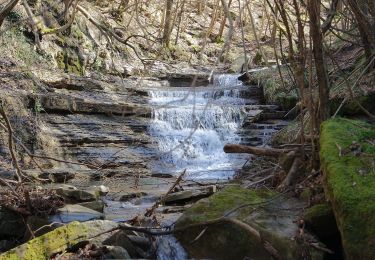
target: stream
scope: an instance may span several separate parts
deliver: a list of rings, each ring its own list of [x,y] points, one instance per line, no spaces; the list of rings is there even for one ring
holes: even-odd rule
[[[195,179],[224,179],[231,178],[236,170],[242,166],[248,156],[242,156],[227,154],[223,152],[224,143],[241,143],[241,137],[239,130],[246,116],[246,112],[243,106],[247,104],[255,104],[256,100],[244,98],[247,91],[237,79],[237,75],[220,75],[214,78],[214,83],[205,87],[185,88],[181,89],[177,87],[166,90],[150,90],[151,102],[154,108],[149,128],[150,134],[155,141],[160,152],[160,159],[154,162],[151,171],[167,173],[178,173],[186,169],[188,178]]]
[[[223,148],[226,143],[231,143],[258,146],[265,146],[272,134],[286,124],[277,117],[277,106],[261,104],[261,88],[243,85],[233,73],[223,75],[214,75],[211,83],[187,88],[186,83],[182,84],[149,80],[137,82],[137,87],[121,85],[105,87],[98,91],[92,89],[92,83],[88,84],[89,88],[60,88],[42,97],[41,101],[46,113],[40,115],[43,126],[54,137],[61,148],[59,152],[67,158],[74,158],[82,163],[95,163],[103,168],[99,171],[82,166],[60,165],[60,171],[74,171],[76,177],[67,184],[83,189],[103,185],[109,187],[110,193],[103,198],[105,204],[104,213],[105,219],[117,221],[125,221],[144,214],[173,184],[178,176],[186,169],[186,174],[181,184],[185,188],[193,190],[199,188],[196,182],[218,184],[233,178],[238,171],[249,161],[249,154],[225,154]],[[158,240],[159,249],[157,253],[159,259],[184,259],[187,255],[173,236],[166,236]],[[160,218],[160,225],[172,225],[183,212],[171,206],[160,206],[156,212]],[[123,116],[127,114],[134,114],[135,110],[145,112],[129,116]]]

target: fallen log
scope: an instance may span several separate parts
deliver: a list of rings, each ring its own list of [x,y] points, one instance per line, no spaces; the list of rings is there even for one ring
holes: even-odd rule
[[[294,149],[284,149],[270,148],[258,147],[241,145],[233,144],[226,144],[224,147],[224,152],[227,153],[247,153],[256,155],[277,157],[281,155],[281,154],[285,154],[296,150]]]

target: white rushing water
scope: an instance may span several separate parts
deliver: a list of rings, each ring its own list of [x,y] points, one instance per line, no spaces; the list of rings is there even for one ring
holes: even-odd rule
[[[153,167],[155,172],[178,173],[186,169],[189,178],[203,179],[223,179],[229,178],[234,174],[234,170],[240,168],[245,161],[244,156],[223,153],[223,148],[226,143],[240,143],[240,137],[237,133],[246,114],[243,106],[250,100],[240,97],[245,90],[241,81],[237,80],[238,75],[218,75],[214,77],[213,84],[206,87],[186,88],[172,88],[161,90],[150,90],[151,102],[154,107],[152,120],[150,124],[149,131],[156,142],[159,150],[160,158]]]

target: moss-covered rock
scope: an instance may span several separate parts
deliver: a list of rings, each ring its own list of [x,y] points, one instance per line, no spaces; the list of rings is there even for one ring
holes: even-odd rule
[[[73,222],[65,226],[56,229],[48,233],[36,238],[5,253],[0,255],[0,260],[13,259],[33,260],[44,259],[48,259],[55,254],[65,251],[68,248],[80,242],[85,241],[89,238],[101,233],[118,225],[114,222],[108,221],[91,221],[86,223]]]
[[[375,147],[373,144],[375,137],[375,126],[363,122],[345,119],[335,119],[324,122],[321,130],[320,145],[321,147],[320,156],[325,175],[325,191],[332,204],[338,227],[341,234],[343,246],[347,259],[375,259],[375,180],[374,163]]]
[[[318,237],[323,238],[332,237],[337,235],[337,227],[332,208],[328,203],[318,204],[313,206],[307,210],[304,216],[304,219],[308,227],[311,228]]]
[[[356,102],[352,100],[347,100],[340,109],[338,114],[342,116],[345,115],[353,115],[364,114],[363,110],[358,106],[357,102]],[[356,101],[357,101],[365,108],[372,113],[374,113],[375,111],[375,93],[369,93],[371,94],[356,97]],[[333,98],[330,102],[330,110],[334,112],[339,108],[341,103],[343,102],[343,98]]]
[[[177,227],[181,227],[193,224],[197,224],[221,217],[230,212],[228,218],[239,220],[241,224],[239,225],[231,221],[215,222],[209,225],[207,229],[202,233],[206,226],[196,226],[189,228],[182,232],[176,234],[177,237],[192,257],[199,258],[228,259],[243,259],[246,257],[253,259],[270,259],[270,255],[262,245],[263,241],[268,241],[278,252],[282,259],[298,259],[304,251],[311,255],[313,259],[322,259],[322,254],[315,251],[294,239],[298,228],[294,221],[297,219],[300,213],[301,203],[296,200],[282,197],[275,198],[278,195],[269,191],[261,190],[255,191],[241,188],[238,186],[230,186],[207,199],[203,199],[187,210],[177,223]],[[257,236],[247,230],[252,229],[259,233],[262,240],[261,242]],[[233,212],[231,210],[243,204],[247,205]],[[200,240],[190,243],[200,235]],[[250,228],[244,228],[245,225]]]

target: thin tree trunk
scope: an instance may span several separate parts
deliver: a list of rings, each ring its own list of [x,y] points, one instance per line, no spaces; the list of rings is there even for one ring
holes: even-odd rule
[[[221,22],[218,35],[217,38],[218,39],[222,38],[222,37],[224,30],[227,18],[226,14],[225,13],[224,11],[224,16]],[[233,0],[229,0],[228,5],[228,9],[230,8],[232,1]]]
[[[165,46],[165,47],[169,48],[170,43],[170,39],[172,26],[172,14],[173,0],[166,0],[166,8],[164,25],[163,38],[163,43]]]
[[[315,66],[317,75],[319,90],[319,123],[320,123],[327,119],[330,115],[329,110],[329,81],[327,72],[326,65],[324,58],[323,39],[323,35],[321,30],[320,21],[320,1],[313,0],[309,0],[308,3],[308,7],[307,7],[310,19],[310,34],[312,38],[313,46],[313,51],[315,62]]]

